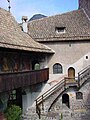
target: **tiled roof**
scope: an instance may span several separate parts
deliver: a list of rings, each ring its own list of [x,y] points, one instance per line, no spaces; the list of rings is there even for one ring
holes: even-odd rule
[[[44,18],[40,20],[36,20],[29,22],[28,26],[29,28],[29,33],[32,37],[33,38],[37,40],[38,41],[61,41],[65,40],[63,41],[70,40],[90,40],[90,22],[83,9],[79,9],[81,10],[77,10],[65,13],[60,15],[61,14],[53,16]],[[65,28],[65,32],[61,33],[57,33],[55,29],[57,28],[55,27],[58,27]]]
[[[15,49],[22,50],[30,51],[39,52],[52,53],[52,50],[49,48],[41,44],[40,44],[32,39],[30,36],[22,31],[21,30],[20,26],[18,24],[15,20],[13,16],[7,11],[1,8],[0,9],[0,47]]]

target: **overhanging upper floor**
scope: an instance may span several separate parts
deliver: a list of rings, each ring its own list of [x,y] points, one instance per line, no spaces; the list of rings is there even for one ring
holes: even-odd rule
[[[9,91],[14,89],[21,88],[29,86],[43,82],[47,81],[49,78],[49,69],[47,68],[39,70],[28,71],[14,72],[0,73],[0,92],[2,92]]]

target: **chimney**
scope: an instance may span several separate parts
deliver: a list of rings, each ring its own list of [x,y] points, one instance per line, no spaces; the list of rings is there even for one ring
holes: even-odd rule
[[[82,9],[83,8],[90,19],[90,0],[79,0],[79,9]]]
[[[28,17],[26,16],[22,16],[22,27],[23,31],[27,33],[28,31],[27,23]]]

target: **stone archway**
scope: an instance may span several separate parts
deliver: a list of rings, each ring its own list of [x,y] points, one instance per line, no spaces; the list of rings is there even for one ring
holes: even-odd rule
[[[64,104],[69,108],[70,108],[69,99],[69,95],[67,94],[63,94],[62,97],[62,104]]]

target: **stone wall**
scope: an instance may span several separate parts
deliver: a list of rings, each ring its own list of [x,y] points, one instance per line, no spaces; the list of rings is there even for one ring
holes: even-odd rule
[[[79,91],[72,87],[67,90],[67,91],[63,93],[61,97],[59,98],[58,99],[53,105],[51,109],[52,113],[54,110],[54,112],[58,112],[59,114],[61,113],[63,117],[63,120],[70,120],[68,119],[73,120],[90,120],[90,82],[88,81],[87,83],[83,85],[81,89]],[[69,106],[68,108],[67,102],[67,98],[65,98],[64,99],[66,99],[66,103],[63,103],[63,94],[64,95],[70,96],[69,97]]]
[[[84,66],[85,68],[85,66],[89,60],[90,56],[89,56],[87,60],[85,56],[86,55],[88,56],[87,52],[88,53],[90,50],[90,43],[86,42],[82,43],[84,42],[72,42],[70,47],[69,45],[69,42],[55,42],[57,43],[52,44],[54,43],[46,43],[46,45],[53,49],[55,52],[55,53],[50,59],[49,57],[48,64],[50,72],[50,74],[53,74],[53,65],[56,63],[60,63],[63,67],[63,74],[67,74],[67,71],[70,66],[71,68],[71,65],[75,65],[74,66],[77,72],[81,70],[77,69],[80,68],[82,69]],[[79,62],[79,63],[77,62],[78,60]]]
[[[80,89],[81,94],[82,92],[83,98],[84,99],[75,99],[75,102],[72,104],[74,112],[74,116],[78,118],[78,117],[82,119],[80,120],[89,120],[90,118],[90,86],[89,88],[90,84],[90,83],[88,83]]]
[[[79,91],[75,91],[71,90],[73,91],[69,91],[66,93],[70,96],[69,97],[70,102],[69,100],[70,104],[70,110],[72,110],[72,115],[71,113],[72,118],[76,118],[76,120],[78,119],[79,120],[89,120],[90,118],[90,89],[89,85],[90,87],[90,82],[86,83]],[[81,93],[82,95],[83,96],[79,96],[81,95],[76,93]]]

